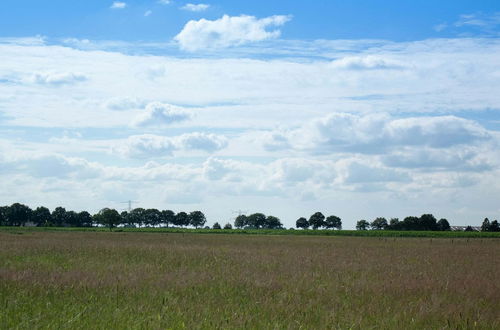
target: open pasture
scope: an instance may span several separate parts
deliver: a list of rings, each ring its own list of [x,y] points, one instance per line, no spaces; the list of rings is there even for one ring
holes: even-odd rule
[[[0,231],[0,328],[92,328],[96,329],[153,328],[268,328],[284,329],[353,328],[442,329],[471,328],[500,329],[500,239],[466,239],[348,237],[232,235],[122,232],[24,231]]]

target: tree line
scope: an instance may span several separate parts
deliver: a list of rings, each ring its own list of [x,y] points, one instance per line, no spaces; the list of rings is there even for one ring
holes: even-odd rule
[[[154,227],[161,226],[165,227],[174,226],[182,227],[187,226],[192,226],[196,228],[203,226],[206,222],[206,216],[200,211],[194,211],[189,213],[183,212],[176,213],[170,210],[165,210],[137,208],[130,211],[131,212],[124,211],[120,213],[115,209],[105,208],[93,215],[86,211],[79,212],[69,211],[62,207],[57,207],[51,212],[47,207],[41,206],[33,209],[23,204],[15,203],[10,206],[4,206],[0,207],[0,226],[19,226],[32,225],[42,227],[91,227],[100,225],[111,228],[116,227],[121,225],[127,227]]]
[[[9,206],[0,206],[0,226],[22,226],[29,225],[51,227],[83,227],[104,226],[110,228],[121,226],[128,227],[184,227],[191,226],[197,228],[211,228],[206,225],[206,217],[202,211],[193,211],[189,213],[183,211],[176,213],[171,210],[165,210],[137,208],[130,211],[119,212],[111,208],[105,208],[92,215],[86,211],[77,212],[69,211],[62,207],[57,207],[51,212],[47,207],[41,206],[33,209],[23,204],[15,203]],[[419,217],[409,216],[400,221],[398,218],[387,219],[382,217],[378,217],[370,222],[366,220],[359,220],[356,225],[356,230],[400,230],[423,231],[446,231],[451,230],[448,220],[443,218],[438,220],[431,214],[424,214]],[[261,213],[254,213],[250,215],[239,214],[234,221],[234,227],[238,229],[285,229],[279,218]],[[326,216],[320,212],[316,212],[307,219],[301,216],[295,223],[296,228],[307,229],[342,229],[342,221],[340,217],[334,215]],[[487,217],[482,223],[481,231],[488,232],[500,232],[500,226],[497,220],[490,221]],[[223,227],[216,221],[211,229],[233,229],[232,224],[226,223]]]

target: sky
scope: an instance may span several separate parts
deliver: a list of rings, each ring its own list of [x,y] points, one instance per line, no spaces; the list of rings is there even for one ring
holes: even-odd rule
[[[357,221],[382,216],[388,218],[430,213],[449,220],[452,225],[479,225],[484,218],[500,219],[500,4],[496,1],[216,1],[193,2],[173,0],[100,1],[41,1],[1,0],[0,13],[0,206],[20,202],[34,208],[40,205],[95,212],[104,207],[126,209],[128,199],[137,207],[205,212],[209,224],[232,222],[236,214],[260,212],[279,217],[286,227],[294,226],[296,219],[318,212],[342,217],[344,228],[354,228]]]

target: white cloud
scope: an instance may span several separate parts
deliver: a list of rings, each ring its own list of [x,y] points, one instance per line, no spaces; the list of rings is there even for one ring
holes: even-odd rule
[[[127,4],[124,2],[116,1],[109,7],[112,9],[122,9],[126,8]]]
[[[420,146],[440,149],[460,145],[473,144],[493,139],[491,134],[483,127],[473,121],[453,116],[419,117],[413,117],[401,119],[394,119],[386,114],[358,115],[346,113],[333,113],[325,117],[313,120],[298,129],[283,132],[265,133],[264,147],[270,151],[282,148],[290,148],[309,151],[313,153],[328,153],[343,152],[372,154],[383,153],[396,148],[411,146]]]
[[[144,14],[145,17],[147,17],[151,15],[153,13],[152,10],[147,10]]]
[[[278,15],[260,19],[253,16],[231,16],[225,15],[221,18],[213,21],[204,19],[198,21],[192,20],[187,23],[179,34],[174,38],[179,44],[182,49],[189,51],[196,51],[202,49],[221,48],[241,45],[246,43],[266,40],[276,38],[280,36],[280,30],[265,30],[269,27],[280,27],[292,18],[289,16]]]
[[[364,57],[356,56],[350,56],[335,60],[331,62],[331,67],[338,69],[363,70],[374,70],[379,69],[383,70],[388,69],[400,69],[405,68],[403,64],[393,60],[384,59],[383,57],[370,55]]]
[[[137,116],[133,120],[131,124],[135,127],[146,127],[151,126],[156,127],[168,125],[178,122],[187,120],[191,118],[191,114],[186,110],[182,108],[171,105],[158,102],[154,102],[148,104],[145,109]]]
[[[36,73],[31,77],[31,81],[38,84],[53,85],[67,85],[85,81],[88,79],[87,76],[81,73],[65,72],[53,72],[49,73]]]
[[[169,0],[159,0],[156,2],[163,5],[167,5],[171,3],[173,1]]]
[[[138,98],[128,97],[115,97],[108,100],[104,103],[104,105],[107,109],[114,110],[122,110],[141,109],[145,107],[148,103],[144,100]]]
[[[181,9],[194,12],[199,12],[207,10],[210,6],[211,5],[199,3],[201,4],[195,4],[189,3],[181,7]]]
[[[208,152],[213,152],[222,149],[226,147],[228,143],[227,138],[219,135],[195,132],[193,133],[185,134],[176,139],[176,144],[182,148],[190,150],[200,150]]]
[[[136,158],[140,159],[164,157],[172,155],[174,151],[201,151],[211,153],[224,148],[227,146],[227,138],[221,135],[193,132],[173,137],[169,137],[150,134],[137,135],[131,136],[126,140],[115,144],[113,152],[129,158]]]
[[[150,134],[146,134],[140,135],[131,136],[126,140],[124,144],[115,148],[115,151],[126,157],[133,158],[144,158],[159,157],[170,156],[176,148],[173,142],[169,138]]]

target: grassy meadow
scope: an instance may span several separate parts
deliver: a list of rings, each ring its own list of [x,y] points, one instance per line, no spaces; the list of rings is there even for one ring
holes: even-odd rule
[[[292,329],[350,328],[359,329],[463,329],[467,328],[500,329],[500,240],[481,238],[409,238],[276,235],[235,235],[215,234],[82,231],[32,231],[19,229],[0,231],[0,328],[40,329],[89,328],[95,329],[232,328]]]

